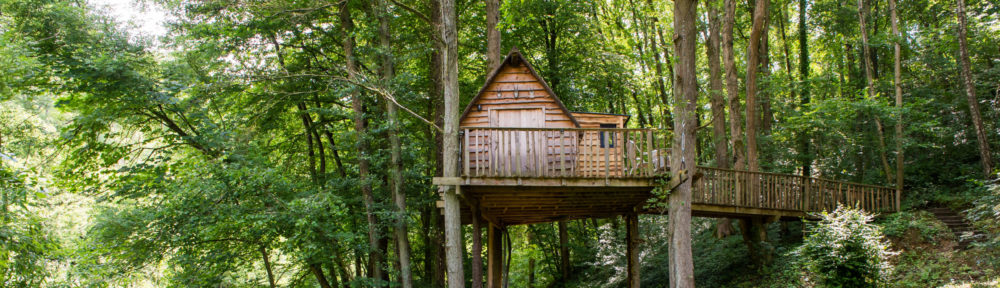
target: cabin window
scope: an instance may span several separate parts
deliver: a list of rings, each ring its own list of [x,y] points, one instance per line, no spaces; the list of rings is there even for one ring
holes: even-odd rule
[[[615,132],[601,131],[600,134],[600,148],[614,148],[615,142]],[[616,124],[600,124],[600,128],[618,128]]]

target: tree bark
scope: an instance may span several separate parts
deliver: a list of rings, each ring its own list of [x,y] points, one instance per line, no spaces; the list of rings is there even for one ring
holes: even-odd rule
[[[459,146],[458,148],[459,104],[457,21],[456,9],[454,0],[441,0],[440,5],[441,21],[440,30],[444,48],[441,52],[441,65],[443,89],[444,107],[443,158],[443,177],[458,177],[458,166]],[[461,226],[460,202],[458,198],[459,186],[440,186],[441,193],[444,199],[446,251],[447,271],[447,283],[449,288],[461,288],[465,285],[462,254],[463,240]]]
[[[706,52],[708,59],[710,81],[709,90],[711,102],[713,134],[716,167],[726,169],[730,168],[730,160],[728,154],[727,129],[725,113],[726,105],[725,95],[723,91],[723,83],[719,51],[720,47],[721,21],[716,1],[705,1],[708,12],[709,34],[706,44]],[[732,234],[731,220],[727,218],[718,218],[716,228],[716,236],[720,238],[726,237]]]
[[[503,57],[501,49],[501,34],[497,29],[497,25],[499,21],[499,8],[500,4],[499,0],[486,0],[487,24],[487,28],[488,66],[487,73],[490,73],[500,65],[503,60]]]
[[[696,114],[698,93],[696,67],[696,19],[697,2],[693,0],[674,0],[674,47],[677,57],[674,92],[674,133],[670,168],[674,178],[677,183],[676,188],[669,194],[669,229],[670,233],[669,258],[669,284],[671,288],[694,287],[693,260],[691,245],[691,222],[692,176],[696,175],[697,155],[696,137],[697,123]]]
[[[958,35],[960,47],[960,57],[962,74],[964,79],[964,84],[971,115],[977,137],[977,142],[980,150],[981,162],[985,178],[990,178],[993,168],[991,154],[986,132],[982,121],[971,68],[970,57],[968,52],[967,35],[967,24],[965,6],[965,0],[956,0],[956,16],[958,20]]]
[[[261,245],[259,248],[268,279],[269,287],[275,288],[275,281],[270,261],[268,252],[265,246]]]
[[[858,0],[858,8],[859,22],[862,39],[862,46],[868,95],[874,99],[877,93],[874,85],[873,66],[871,53],[868,41],[867,26],[866,20],[868,13],[868,8],[865,0]],[[888,183],[893,183],[893,174],[890,167],[887,156],[884,133],[884,128],[878,115],[875,115],[875,119],[877,136],[877,141],[879,148],[879,154],[883,169],[885,175]]]
[[[638,218],[638,214],[627,214],[625,218],[627,229],[626,228],[627,264],[627,287],[632,288],[639,288],[641,281],[640,274],[641,266],[639,256],[639,249],[638,247],[641,242],[639,238]]]
[[[890,17],[894,48],[894,86],[896,114],[895,137],[896,155],[896,190],[895,209],[899,209],[901,193],[902,192],[904,169],[903,162],[904,158],[903,141],[904,135],[903,131],[901,74],[901,53],[900,42],[902,36],[899,31],[898,26],[897,6],[895,0],[889,0]]]
[[[410,258],[411,249],[408,237],[408,231],[406,207],[406,197],[404,189],[405,183],[402,172],[403,168],[401,158],[401,145],[399,135],[400,131],[396,104],[387,102],[386,109],[389,127],[388,134],[390,142],[390,152],[391,172],[390,187],[396,208],[395,223],[395,233],[394,237],[396,241],[401,287],[406,288],[413,288],[413,282]],[[392,89],[394,78],[394,61],[392,51],[392,43],[390,27],[389,5],[387,0],[379,0],[380,8],[378,12],[379,25],[378,29],[382,60],[381,70],[383,83],[388,89]]]
[[[352,106],[357,137],[356,145],[359,155],[358,159],[359,175],[368,226],[368,237],[371,250],[370,255],[371,277],[379,281],[384,278],[383,264],[383,254],[384,248],[380,244],[378,232],[378,222],[375,214],[374,199],[372,188],[369,182],[370,163],[367,157],[369,153],[367,139],[367,121],[364,115],[364,106],[361,93],[355,90],[351,92]],[[351,81],[356,81],[358,71],[354,56],[354,40],[352,34],[354,29],[354,25],[347,1],[341,5],[339,17],[343,28],[346,34],[343,43],[344,54],[348,76]]]
[[[738,79],[735,61],[734,40],[733,28],[735,21],[735,12],[736,0],[724,0],[724,16],[722,32],[722,48],[726,82],[726,88],[730,120],[730,141],[733,148],[733,169],[746,169],[743,139],[742,122],[742,110],[740,106]]]
[[[799,17],[798,36],[800,57],[799,62],[800,91],[799,92],[801,109],[807,109],[811,100],[809,85],[808,81],[809,75],[809,63],[807,21],[807,0],[799,0]],[[810,149],[811,137],[807,131],[800,131],[799,140],[800,141],[801,165],[802,175],[806,177],[811,177],[811,171],[812,157]]]
[[[759,171],[759,160],[757,142],[758,127],[755,119],[759,119],[758,111],[757,95],[758,91],[757,74],[759,62],[759,58],[758,54],[760,50],[761,38],[761,34],[764,29],[769,1],[767,0],[756,0],[753,16],[753,20],[747,53],[746,97],[747,139],[747,162],[749,171]]]

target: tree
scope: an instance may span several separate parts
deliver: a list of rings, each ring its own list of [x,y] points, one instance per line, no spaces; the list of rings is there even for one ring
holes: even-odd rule
[[[412,271],[410,261],[410,245],[408,235],[406,203],[406,195],[404,189],[405,182],[403,176],[404,169],[401,159],[400,126],[395,103],[386,103],[386,109],[389,128],[388,132],[391,148],[391,181],[390,185],[396,209],[395,222],[395,232],[394,236],[396,243],[399,266],[400,280],[403,288],[411,288],[413,284]],[[381,71],[383,84],[392,87],[395,76],[392,41],[390,29],[389,10],[388,0],[380,0],[378,13],[379,23],[379,38],[382,57]]]
[[[441,24],[440,26],[442,46],[441,57],[441,64],[444,106],[443,159],[443,177],[455,177],[459,176],[457,171],[459,151],[458,142],[459,110],[458,53],[455,0],[441,0],[440,5]],[[441,186],[441,193],[445,203],[445,239],[448,288],[462,288],[465,284],[462,260],[463,241],[461,227],[460,205],[457,193],[458,186]]]
[[[900,41],[902,36],[899,31],[898,22],[897,6],[895,0],[889,0],[890,18],[893,39],[894,53],[894,81],[893,81],[895,96],[896,118],[895,132],[896,164],[896,179],[897,199],[895,199],[896,209],[900,208],[900,199],[902,192],[904,168],[903,158],[904,160],[903,140],[904,136],[903,132],[902,101],[901,74],[901,56]]]
[[[501,35],[497,28],[498,22],[499,22],[500,6],[499,0],[486,0],[487,24],[487,48],[488,64],[487,71],[491,71],[500,65],[503,60],[503,55],[501,49]]]
[[[706,1],[706,7],[708,11],[709,29],[709,36],[706,45],[706,53],[708,58],[709,72],[709,91],[711,102],[713,133],[713,143],[715,150],[714,159],[718,168],[730,169],[728,152],[727,131],[725,112],[726,108],[726,102],[723,90],[723,83],[719,51],[720,47],[720,35],[721,21],[719,13],[718,1]],[[722,238],[732,234],[731,218],[720,218],[717,223],[717,237]]]
[[[670,166],[675,185],[669,196],[669,229],[671,237],[669,251],[669,271],[670,287],[694,287],[693,257],[691,250],[691,219],[692,179],[697,172],[697,153],[696,138],[697,120],[696,113],[697,105],[696,46],[697,42],[695,17],[698,3],[692,0],[676,0],[674,4],[674,48],[678,61],[675,67],[674,86],[674,107],[673,111],[675,136],[673,137],[672,154]]]
[[[967,24],[965,6],[965,0],[956,0],[956,6],[955,13],[958,23],[958,35],[960,54],[960,59],[961,73],[963,77],[963,82],[969,106],[969,112],[971,116],[977,139],[980,155],[980,159],[984,175],[987,178],[991,177],[993,167],[989,143],[987,137],[981,116],[972,72],[971,72],[967,40]]]
[[[352,91],[351,96],[351,106],[354,113],[354,127],[357,134],[356,147],[360,155],[358,160],[360,184],[367,218],[368,230],[368,238],[371,251],[369,255],[369,271],[374,281],[381,281],[385,276],[383,268],[384,262],[383,248],[380,241],[378,221],[375,211],[375,202],[371,185],[369,182],[370,164],[368,157],[367,122],[365,115],[365,110],[363,96],[359,91]],[[349,5],[351,1],[344,1],[340,7],[340,23],[346,33],[343,42],[343,47],[349,81],[357,81],[358,68],[355,63],[353,31],[354,25]]]
[[[733,168],[738,169],[746,169],[745,156],[745,147],[743,143],[744,136],[742,130],[742,110],[740,107],[738,76],[736,70],[733,33],[734,29],[736,14],[736,4],[735,0],[724,0],[724,16],[722,32],[722,46],[726,83],[726,87],[730,120],[730,141],[733,148],[734,163]]]
[[[762,35],[766,21],[769,0],[760,0],[755,2],[751,32],[747,52],[746,97],[746,116],[747,152],[746,156],[748,160],[747,164],[749,171],[757,171],[760,169],[757,143],[758,129],[757,122],[759,105],[757,101],[758,86],[757,79],[758,66],[760,63],[759,55]]]

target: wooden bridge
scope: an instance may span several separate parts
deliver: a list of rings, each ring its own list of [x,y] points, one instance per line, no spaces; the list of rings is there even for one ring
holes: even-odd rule
[[[435,185],[460,185],[460,193],[466,204],[463,211],[463,222],[469,223],[474,211],[493,225],[503,226],[642,213],[661,213],[647,204],[657,201],[654,189],[669,184],[669,135],[655,129],[570,128],[524,128],[462,127],[461,178],[435,178]],[[856,207],[873,212],[891,212],[899,209],[899,193],[893,188],[784,174],[700,167],[690,180],[694,181],[692,212],[694,216],[736,218],[758,216],[785,218],[809,217],[809,212],[832,211],[839,204]]]

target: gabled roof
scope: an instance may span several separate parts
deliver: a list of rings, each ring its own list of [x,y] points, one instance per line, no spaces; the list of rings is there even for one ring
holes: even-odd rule
[[[473,107],[480,99],[484,94],[489,85],[494,82],[495,78],[499,75],[501,70],[508,65],[516,67],[522,64],[526,66],[533,77],[539,80],[546,92],[552,96],[557,104],[576,127],[580,127],[579,123],[569,110],[565,106],[544,79],[538,74],[530,63],[523,56],[515,46],[504,59],[488,76],[484,84],[464,110],[460,118],[463,119],[468,115]]]

